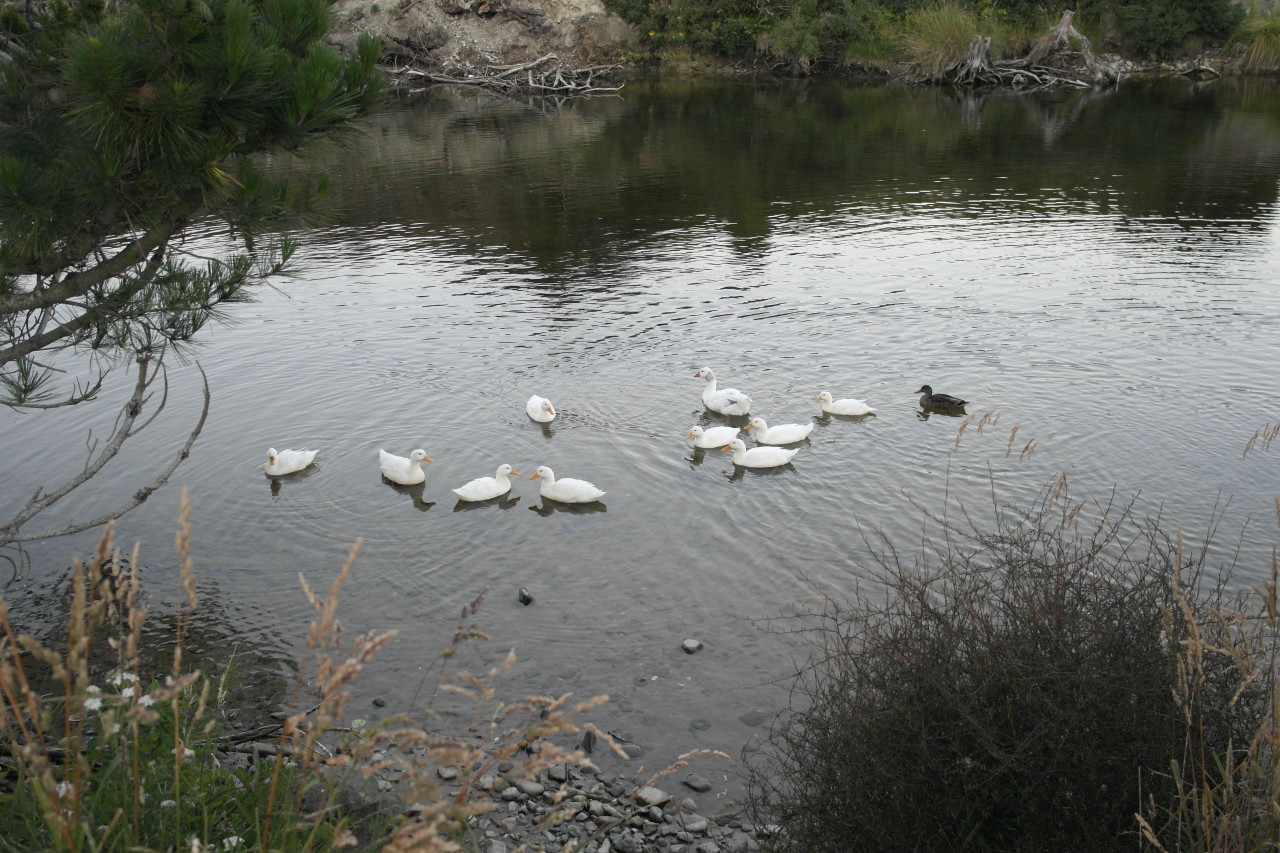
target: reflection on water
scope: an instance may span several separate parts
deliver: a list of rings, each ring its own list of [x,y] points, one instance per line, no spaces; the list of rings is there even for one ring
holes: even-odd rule
[[[341,606],[345,625],[399,630],[398,638],[365,673],[351,711],[375,720],[374,695],[391,711],[409,710],[463,604],[491,590],[478,622],[495,639],[459,653],[459,666],[487,670],[517,648],[511,693],[611,694],[596,721],[643,744],[658,767],[695,745],[740,751],[787,701],[776,685],[802,648],[760,627],[866,575],[867,543],[882,536],[908,555],[937,532],[928,515],[959,507],[980,522],[1003,504],[1029,502],[1068,467],[1071,497],[1116,491],[1201,539],[1220,494],[1232,498],[1222,531],[1259,517],[1240,540],[1242,582],[1261,579],[1270,564],[1277,459],[1242,447],[1274,413],[1273,359],[1280,345],[1279,236],[1280,96],[1272,82],[1127,84],[1113,91],[960,97],[948,91],[818,83],[634,80],[621,99],[581,102],[552,115],[460,91],[427,92],[367,121],[368,134],[311,166],[334,179],[332,219],[297,231],[302,246],[292,278],[231,310],[237,323],[208,332],[200,357],[215,393],[210,422],[178,476],[120,524],[122,538],[171,542],[176,486],[191,486],[197,568],[233,604],[219,613],[231,633],[284,654],[310,617],[295,576],[332,577],[357,537],[365,542]],[[746,425],[705,411],[692,371],[712,363],[768,421],[818,424],[792,465],[771,472],[736,468],[727,452],[689,447],[688,426]],[[33,492],[51,463],[83,444],[85,424],[56,412],[4,420],[6,446],[43,448],[0,458],[0,509]],[[458,506],[447,489],[501,463],[568,471],[607,490],[608,505],[545,502],[527,480],[494,506]],[[94,485],[97,497],[130,490],[185,425],[177,416],[168,436],[149,433]],[[261,449],[278,442],[325,447],[324,466],[261,491]],[[384,482],[371,462],[380,446],[418,446],[435,458],[426,483],[406,488]],[[985,427],[958,434],[963,418],[917,406],[922,382],[962,390]],[[878,413],[852,419],[820,414],[812,398],[823,387],[866,400]],[[33,546],[32,584],[65,567],[71,543]],[[553,425],[532,423],[523,408],[533,391],[557,401]],[[199,392],[177,383],[172,408],[180,414]],[[222,235],[191,232],[190,245],[214,251]],[[151,581],[171,580],[175,568],[157,560]],[[679,649],[692,636],[706,645],[694,656]],[[536,608],[518,603],[521,586],[535,594]],[[1035,455],[1015,452],[1038,437]]]

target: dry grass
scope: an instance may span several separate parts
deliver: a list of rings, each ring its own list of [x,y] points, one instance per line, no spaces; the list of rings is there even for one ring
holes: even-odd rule
[[[910,11],[904,17],[902,41],[909,61],[917,64],[918,76],[923,79],[941,80],[946,72],[964,60],[971,42],[980,33],[982,26],[977,16],[967,8],[953,2],[941,2],[935,5]]]
[[[338,616],[339,597],[354,568],[360,547],[358,542],[324,595],[300,577],[303,593],[315,611],[287,715],[279,731],[273,762],[242,770],[219,768],[218,737],[209,703],[222,695],[218,679],[184,666],[184,638],[197,604],[187,498],[183,493],[177,538],[182,599],[173,618],[175,644],[167,673],[146,683],[139,649],[149,611],[138,574],[139,550],[125,562],[108,525],[91,560],[74,562],[65,643],[47,645],[17,632],[2,598],[0,608],[0,812],[8,814],[0,851],[201,851],[217,849],[301,850],[376,849],[395,852],[464,850],[468,821],[493,807],[476,782],[504,761],[515,765],[501,777],[510,782],[531,779],[555,764],[592,765],[582,753],[557,746],[554,739],[591,729],[608,745],[609,735],[576,720],[607,700],[607,696],[572,702],[570,695],[500,701],[496,684],[501,672],[515,664],[515,655],[483,675],[443,672],[461,643],[487,637],[467,620],[475,616],[484,595],[465,608],[451,644],[440,653],[442,687],[474,702],[473,728],[484,742],[440,738],[401,715],[371,730],[354,731],[343,725],[350,684],[392,639],[392,632],[371,632],[347,639]],[[398,771],[397,796],[372,816],[352,809],[343,790],[391,769]],[[445,791],[438,770],[453,767],[457,778]],[[552,807],[545,823],[562,821],[568,813]],[[92,673],[109,672],[104,683],[95,683]],[[42,693],[39,684],[55,684],[53,695]]]
[[[1185,737],[1169,763],[1168,778],[1177,793],[1170,801],[1147,797],[1138,816],[1145,846],[1162,853],[1189,849],[1206,853],[1246,853],[1275,850],[1280,833],[1280,697],[1275,680],[1280,659],[1280,600],[1278,596],[1279,565],[1274,555],[1269,578],[1253,586],[1251,599],[1241,607],[1218,606],[1202,617],[1194,609],[1195,592],[1184,587],[1177,590],[1178,609],[1167,614],[1167,624],[1183,626],[1185,635],[1180,644],[1174,690]],[[1217,750],[1206,749],[1206,732],[1219,725],[1224,717],[1256,721],[1252,727]],[[1216,677],[1225,678],[1229,693],[1210,702],[1205,688]],[[1280,522],[1280,499],[1276,499],[1277,522]]]
[[[1264,14],[1251,14],[1244,22],[1235,37],[1249,46],[1245,63],[1245,71],[1257,73],[1275,72],[1280,71],[1280,14],[1272,12]]]

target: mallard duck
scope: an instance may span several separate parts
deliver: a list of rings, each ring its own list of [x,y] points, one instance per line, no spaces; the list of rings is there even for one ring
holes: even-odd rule
[[[930,385],[924,385],[916,392],[921,394],[919,402],[922,407],[940,409],[955,409],[962,408],[969,402],[957,397],[945,394],[934,394]]]
[[[503,464],[497,470],[493,477],[483,477],[475,479],[451,491],[463,501],[484,501],[499,497],[510,491],[511,483],[507,476],[512,475],[519,476],[519,472],[515,471],[511,465]]]
[[[381,472],[388,480],[401,485],[415,485],[425,481],[425,473],[420,466],[421,461],[433,462],[423,449],[415,449],[408,458],[397,456],[380,449],[379,454]]]
[[[834,400],[829,392],[823,391],[813,400],[822,402],[822,410],[827,413],[840,415],[855,416],[865,415],[877,411],[860,399],[849,398]]]
[[[694,378],[703,378],[706,384],[702,395],[702,399],[706,408],[724,415],[744,415],[749,412],[751,403],[750,397],[737,389],[730,388],[718,390],[715,376],[711,369],[704,367],[694,374]]]
[[[591,483],[583,480],[570,478],[556,479],[552,469],[541,465],[529,479],[542,479],[540,486],[540,496],[565,503],[587,503],[595,501],[607,494]]]
[[[782,445],[794,443],[805,440],[814,428],[815,423],[801,424],[782,424],[769,426],[764,417],[753,417],[745,429],[757,431],[753,433],[757,443],[765,445]]]
[[[275,448],[269,448],[267,461],[263,467],[266,474],[272,476],[280,476],[300,471],[311,465],[318,452],[319,451],[303,449],[299,450],[287,449],[278,452]]]
[[[718,448],[738,437],[739,427],[721,426],[706,428],[696,424],[685,437],[685,439],[693,438],[695,447],[704,448]]]
[[[744,442],[740,439],[735,439],[724,446],[721,451],[733,451],[733,461],[735,465],[751,468],[762,468],[777,467],[789,463],[798,451],[798,449],[785,449],[777,447],[760,446],[747,449]]]
[[[526,412],[532,420],[542,423],[550,423],[556,416],[556,411],[550,400],[535,394],[530,397],[526,405]]]

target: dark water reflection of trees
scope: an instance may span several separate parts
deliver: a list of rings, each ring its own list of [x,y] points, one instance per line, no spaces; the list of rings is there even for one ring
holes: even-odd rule
[[[582,101],[552,113],[445,88],[414,95],[369,122],[370,134],[322,163],[335,181],[336,225],[394,224],[423,237],[447,233],[468,244],[501,248],[556,280],[581,274],[617,278],[646,245],[694,226],[722,228],[735,248],[749,256],[788,218],[863,214],[888,217],[929,205],[950,218],[1043,212],[1046,196],[1065,213],[1170,221],[1193,231],[1201,220],[1259,223],[1275,206],[1280,163],[1280,88],[1273,81],[1127,81],[1116,90],[967,94],[951,90],[861,84],[642,79],[628,82],[623,97]]]

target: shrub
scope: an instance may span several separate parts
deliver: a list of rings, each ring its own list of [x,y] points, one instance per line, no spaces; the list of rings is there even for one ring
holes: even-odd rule
[[[828,599],[811,629],[815,655],[793,680],[791,708],[774,723],[767,750],[749,761],[749,802],[754,820],[782,826],[779,849],[793,851],[1062,850],[1132,850],[1137,843],[1139,804],[1153,808],[1154,839],[1169,831],[1168,810],[1194,779],[1216,790],[1217,766],[1231,763],[1269,717],[1271,671],[1255,667],[1246,680],[1231,657],[1202,653],[1189,680],[1180,653],[1185,642],[1204,650],[1227,639],[1217,618],[1225,595],[1221,586],[1200,590],[1205,554],[1189,557],[1153,524],[1139,524],[1125,509],[1085,526],[1076,508],[1055,510],[1047,500],[1033,512],[1005,514],[992,533],[947,526],[945,544],[907,565],[887,543],[880,550],[873,579],[847,600]],[[1200,755],[1193,778],[1170,773],[1171,759]],[[1176,693],[1184,681],[1194,685],[1194,696]]]
[[[1239,26],[1245,15],[1243,7],[1231,0],[1148,0],[1142,3],[1131,3],[1120,0],[1095,0],[1082,4],[1081,14],[1114,14],[1122,41],[1131,49],[1153,56],[1169,56],[1194,37],[1224,40]]]

